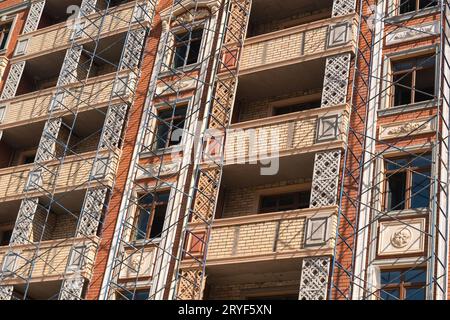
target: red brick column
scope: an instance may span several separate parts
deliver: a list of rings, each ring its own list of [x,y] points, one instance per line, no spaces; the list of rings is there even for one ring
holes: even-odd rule
[[[152,29],[148,38],[143,56],[141,76],[138,83],[136,93],[136,98],[130,110],[128,125],[125,133],[122,154],[118,167],[115,188],[109,203],[108,211],[105,216],[99,248],[94,266],[92,278],[89,284],[86,299],[93,300],[98,299],[107,265],[109,255],[117,221],[130,167],[132,163],[132,158],[139,130],[151,77],[155,63],[156,56],[162,29],[161,21],[159,13],[172,4],[172,0],[160,0],[158,3],[155,16],[152,25]]]

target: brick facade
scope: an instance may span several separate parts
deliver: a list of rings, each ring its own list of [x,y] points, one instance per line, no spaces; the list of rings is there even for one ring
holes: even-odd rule
[[[159,36],[161,32],[161,21],[157,15],[154,20],[152,29],[145,48],[144,57],[142,64],[142,74],[137,89],[137,97],[133,106],[130,112],[128,124],[123,146],[123,155],[119,164],[117,179],[115,189],[116,191],[111,198],[105,220],[102,229],[102,240],[95,264],[94,269],[94,275],[90,283],[86,297],[88,299],[95,299],[99,296],[105,271],[107,266],[107,262],[110,252],[112,239],[115,231],[117,219],[124,190],[127,182],[128,174],[128,170],[132,161],[132,157],[142,116],[151,77],[154,66],[158,45],[160,40]],[[157,10],[158,12],[169,6],[170,1],[159,1]]]
[[[24,266],[22,276],[41,282],[45,291],[50,280],[62,283],[58,298],[115,299],[126,291],[144,290],[161,299],[246,299],[276,296],[299,299],[376,299],[380,293],[380,272],[399,266],[428,267],[427,263],[411,263],[411,258],[427,258],[429,241],[435,241],[437,256],[442,257],[442,239],[432,238],[439,220],[425,210],[387,213],[383,203],[387,188],[383,159],[417,152],[442,151],[437,143],[447,115],[439,111],[437,98],[425,105],[392,107],[393,91],[389,89],[392,62],[422,54],[439,54],[439,26],[441,15],[436,8],[410,16],[391,16],[383,23],[360,18],[358,12],[370,16],[374,0],[363,2],[364,8],[354,8],[355,0],[337,0],[311,6],[315,1],[297,1],[298,8],[267,17],[258,1],[240,0],[202,0],[198,3],[159,0],[141,58],[135,56],[140,28],[136,25],[129,31],[137,38],[126,38],[122,60],[135,65],[116,71],[115,66],[93,66],[89,78],[83,83],[89,58],[70,46],[72,40],[87,49],[95,35],[104,40],[128,34],[128,23],[137,13],[134,0],[114,7],[98,31],[91,26],[82,30],[93,37],[75,37],[65,23],[52,24],[52,13],[35,5],[35,16],[28,17],[29,4],[16,14],[7,49],[0,53],[1,88],[6,94],[0,105],[6,108],[0,126],[0,213],[2,225],[16,221],[10,247],[0,247],[0,266],[11,250],[32,257],[34,244],[42,242],[47,251],[41,255],[50,262],[38,262],[35,272]],[[420,253],[395,247],[396,264],[379,253],[382,239],[390,246],[402,232],[395,229],[393,235],[385,236],[382,225],[396,222],[397,214],[407,228],[423,218]],[[169,191],[169,200],[158,205],[167,207],[159,236],[151,239],[154,219],[145,226],[145,239],[135,239],[140,215],[155,209],[154,203],[143,209],[137,197],[153,192]],[[173,133],[164,131],[160,112],[187,106],[188,117],[177,124],[184,127],[181,141],[166,148],[149,147],[161,135]],[[184,45],[178,38],[186,25],[203,29],[197,62],[176,68],[174,57]],[[53,66],[46,78],[33,78],[29,71],[40,66],[32,65],[51,57],[59,57],[67,52],[74,65]],[[80,271],[82,282],[75,290],[68,259],[82,246],[89,261]],[[17,278],[5,279],[0,272],[0,298],[9,298],[12,290],[20,290]],[[16,146],[12,140],[26,131],[39,134],[39,146]],[[275,158],[283,167],[273,176],[262,175],[263,161]],[[46,147],[47,157],[26,165],[23,159]],[[273,212],[260,211],[262,196],[273,196]],[[311,194],[308,208],[298,203],[296,192],[308,190]],[[45,210],[48,200],[68,204],[70,214],[58,206]],[[1,1],[0,12],[21,4],[20,0]],[[67,81],[63,89],[72,93],[58,101],[60,79]],[[88,126],[70,127],[71,118],[78,119],[79,112]],[[277,107],[292,107],[291,113],[274,115]],[[118,94],[119,78],[132,88]],[[35,26],[23,34],[26,19],[33,19]],[[416,35],[409,29],[426,28],[427,36]],[[445,175],[445,167],[433,168],[433,175]],[[438,207],[448,200],[441,193],[435,202]],[[427,296],[440,298],[436,284]],[[317,104],[302,110],[294,109],[305,102]],[[78,82],[63,73],[76,70]],[[209,137],[209,128],[226,135]],[[56,103],[65,103],[66,110],[52,109]],[[23,54],[13,53],[26,40]],[[205,149],[217,143],[220,147],[211,152]],[[11,206],[19,208],[17,214],[7,212]],[[49,130],[48,123],[63,123]],[[188,157],[202,155],[192,163]],[[418,123],[429,123],[423,131]],[[257,135],[270,133],[268,140]],[[429,277],[438,271],[427,269]],[[30,190],[31,181],[39,187]],[[363,226],[365,217],[372,222]]]

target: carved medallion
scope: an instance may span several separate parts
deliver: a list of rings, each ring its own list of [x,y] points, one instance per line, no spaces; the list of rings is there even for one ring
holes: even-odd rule
[[[394,247],[399,249],[404,248],[409,244],[412,237],[412,234],[408,227],[400,227],[394,232],[393,233],[391,237],[391,243]]]

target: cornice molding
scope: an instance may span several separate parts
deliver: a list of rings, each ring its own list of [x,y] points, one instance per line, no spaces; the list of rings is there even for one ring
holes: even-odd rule
[[[207,9],[210,14],[215,14],[220,6],[220,0],[199,0],[195,2],[188,0],[183,0],[173,7],[173,9],[169,8],[161,12],[161,17],[163,26],[163,30],[168,30],[169,26],[169,22],[172,16],[172,20],[173,22],[175,17],[181,17],[185,22],[189,22],[189,16],[193,16],[189,13],[195,9],[198,11],[202,10]],[[186,15],[185,18],[181,16]]]

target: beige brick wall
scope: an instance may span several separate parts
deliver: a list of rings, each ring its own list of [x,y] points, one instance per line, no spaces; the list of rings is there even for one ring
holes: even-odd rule
[[[58,240],[54,241],[42,241],[39,250],[39,256],[35,256],[35,245],[23,245],[15,247],[15,251],[24,259],[18,259],[16,263],[16,272],[23,277],[27,277],[30,270],[31,264],[25,260],[26,259],[34,262],[31,278],[33,279],[52,276],[60,280],[65,271],[70,250],[73,245],[87,245],[87,259],[84,270],[87,274],[87,277],[92,269],[96,246],[96,243],[90,240],[84,239],[69,239],[65,241]],[[9,247],[0,247],[0,262],[2,265],[5,254]],[[8,278],[9,283],[13,283],[16,281],[21,281],[20,279]]]
[[[42,209],[36,212],[33,222],[33,241],[38,242],[42,236],[42,241],[62,239],[73,237],[75,233],[77,223],[77,219],[69,214],[57,214],[51,211],[47,216],[47,212]],[[42,231],[45,233],[42,235]]]
[[[317,117],[308,117],[308,118],[288,120],[266,125],[256,126],[251,128],[247,128],[242,130],[237,128],[229,133],[226,142],[225,150],[226,162],[231,163],[240,159],[247,159],[250,155],[250,142],[252,131],[257,138],[256,142],[252,144],[254,153],[253,156],[260,158],[273,155],[274,152],[281,152],[293,149],[298,149],[312,146],[315,142],[317,122]]]
[[[298,250],[303,248],[304,237],[305,233],[305,225],[306,219],[297,219],[293,220],[284,220],[280,222],[278,239],[276,251],[278,252]]]
[[[65,23],[63,23],[31,33],[31,34],[26,53],[27,55],[36,54],[50,50],[57,50],[70,44],[72,32],[72,28]],[[109,15],[105,18],[101,32],[103,34],[107,34],[119,30],[123,30],[127,28],[128,24],[131,19],[133,10],[133,4],[129,5],[123,6],[117,8]],[[100,22],[99,18],[91,17],[95,24],[93,24],[88,20],[86,23],[87,28],[86,33],[92,37],[95,37],[97,33],[97,26]],[[88,35],[83,34],[81,39],[88,41],[89,39]],[[26,37],[30,36],[28,33]]]
[[[313,54],[324,52],[326,49],[326,45],[328,26],[324,25],[310,30],[300,30],[295,33],[289,33],[281,35],[276,35],[272,38],[255,42],[250,42],[245,45],[242,56],[241,63],[241,70],[244,70],[294,59]]]
[[[98,144],[100,140],[101,133],[101,129],[99,127],[99,132],[98,132],[87,137],[82,139],[82,141],[75,143],[77,144],[72,144],[72,147],[71,147],[74,152],[74,153],[79,154],[96,150],[98,148]]]
[[[301,217],[291,219],[251,223],[236,226],[218,227],[213,228],[211,239],[208,250],[208,260],[222,258],[242,257],[288,251],[299,250],[303,248],[305,224],[306,218]]]
[[[18,122],[35,121],[36,118],[47,116],[54,90],[50,90],[35,92],[16,97],[6,102],[7,108],[2,125],[12,124]],[[100,104],[104,105],[109,101],[113,87],[113,82],[115,77],[115,73],[106,75],[95,78],[91,78],[84,87],[81,95],[77,94],[78,87],[73,87],[74,94],[66,97],[62,103],[69,108],[92,108]],[[124,72],[120,74],[124,76],[128,73]]]
[[[86,137],[80,137],[73,133],[70,138],[69,149],[65,155],[81,154],[83,153],[97,150],[101,134],[101,127],[96,129],[100,131]],[[68,127],[62,126],[59,133],[58,140],[65,144],[67,142],[67,138],[70,133]],[[57,146],[57,155],[62,155],[63,151],[62,146]]]
[[[33,221],[32,237],[32,241],[36,242],[50,240],[52,239],[52,232],[55,228],[56,218],[55,214],[51,213],[47,214],[45,210],[39,207],[35,215]]]
[[[59,170],[56,181],[53,180],[51,172],[56,172],[57,166],[52,163],[48,166],[48,170],[42,173],[43,187],[47,189],[53,187],[55,182],[56,182],[56,188],[60,188],[79,189],[83,188],[83,184],[87,182],[91,171],[95,154],[90,153],[88,154],[84,154],[84,158],[82,159],[76,156],[67,157]],[[16,197],[20,197],[24,190],[25,184],[28,178],[28,173],[31,169],[33,165],[22,165],[22,166],[0,169],[0,198]],[[104,179],[111,179],[111,172],[115,172],[115,168],[117,165],[117,157],[112,157],[109,175]],[[105,156],[109,153],[103,153]]]
[[[66,213],[64,214],[60,214],[56,215],[56,218],[55,225],[52,231],[51,237],[52,240],[69,238],[74,236],[75,234],[76,229],[77,225],[77,217],[72,216],[71,214]]]
[[[21,166],[17,167],[13,167],[12,169],[8,168],[0,170],[0,198],[5,197],[12,197],[22,193],[23,191],[30,167],[31,166]]]

